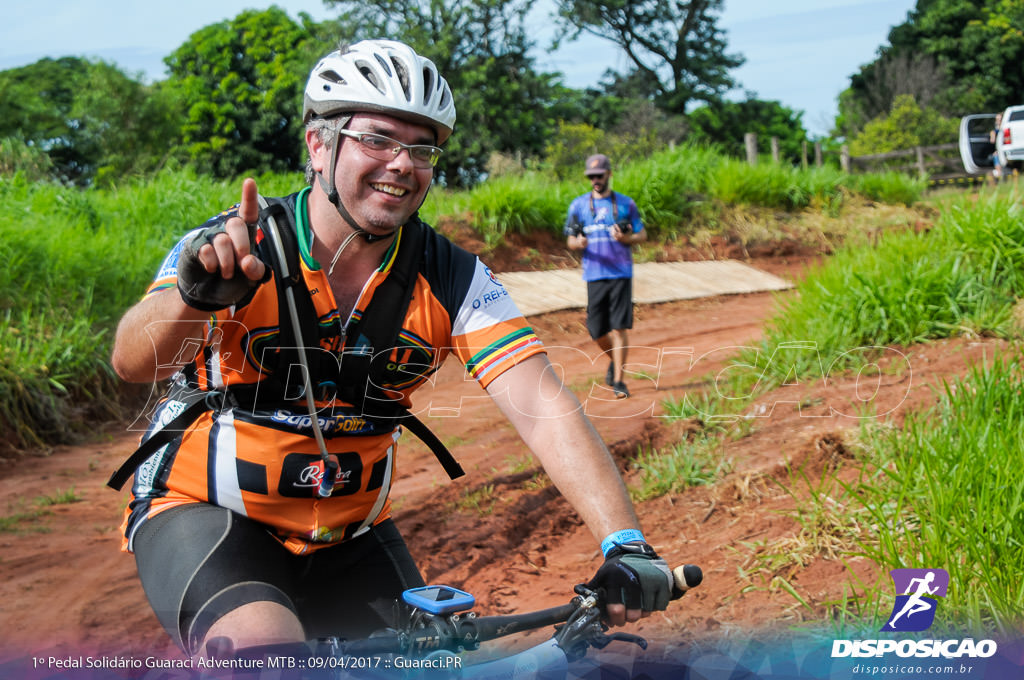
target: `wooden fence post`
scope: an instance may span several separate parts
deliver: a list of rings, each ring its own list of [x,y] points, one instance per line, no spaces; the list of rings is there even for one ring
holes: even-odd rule
[[[922,147],[919,146],[915,148],[916,163],[919,174],[922,178],[927,176],[927,170],[925,165],[924,156],[924,152]]]
[[[822,147],[820,141],[816,141],[814,144],[814,150],[815,166],[820,168],[823,164]]]
[[[843,144],[840,149],[840,160],[841,170],[847,174],[851,173],[851,159],[848,145]]]
[[[770,141],[771,156],[774,164],[778,164],[780,160],[779,143],[779,138],[776,136],[771,136]]]
[[[757,137],[756,133],[749,132],[744,134],[744,141],[746,149],[747,162],[751,165],[756,165],[758,153],[757,150]]]

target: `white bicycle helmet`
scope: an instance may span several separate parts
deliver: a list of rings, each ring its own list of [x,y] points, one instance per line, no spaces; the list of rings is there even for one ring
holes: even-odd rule
[[[404,43],[388,40],[363,40],[343,51],[339,50],[326,55],[312,71],[305,90],[303,113],[304,123],[315,117],[329,117],[347,112],[374,111],[391,114],[403,119],[427,125],[436,131],[438,145],[443,143],[451,134],[457,116],[450,88],[432,61],[419,55]]]

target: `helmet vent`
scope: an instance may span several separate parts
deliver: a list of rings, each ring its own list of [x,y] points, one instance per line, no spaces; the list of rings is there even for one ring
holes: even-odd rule
[[[373,55],[383,68],[387,76],[390,77],[392,73],[388,63],[380,54],[375,54]]]
[[[367,66],[361,64],[357,66],[360,73],[379,93],[384,94],[385,91],[373,70]]]
[[[328,70],[320,74],[321,78],[330,82],[343,85],[347,83],[336,71],[332,70]],[[329,90],[329,86],[325,86],[325,90]]]
[[[396,74],[402,87],[402,91],[407,101],[411,101],[410,82],[409,74],[404,64],[393,58],[391,60]]]
[[[431,70],[427,68],[423,68],[423,78],[424,88],[423,103],[427,104],[432,94],[434,86],[433,79],[433,74]]]

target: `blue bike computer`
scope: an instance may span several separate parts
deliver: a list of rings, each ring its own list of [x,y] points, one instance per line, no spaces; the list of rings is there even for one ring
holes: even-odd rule
[[[408,604],[432,614],[445,614],[469,610],[475,603],[474,596],[465,592],[448,586],[438,585],[431,585],[402,591],[402,599]]]

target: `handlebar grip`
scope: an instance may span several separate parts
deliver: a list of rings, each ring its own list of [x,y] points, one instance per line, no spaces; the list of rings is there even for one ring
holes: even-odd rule
[[[404,636],[396,632],[390,632],[385,634],[380,634],[369,638],[346,641],[342,643],[344,654],[352,656],[361,656],[376,655],[401,652],[407,642]]]
[[[671,599],[676,599],[680,598],[690,589],[699,586],[703,579],[703,573],[699,566],[691,564],[687,564],[678,566],[672,570],[674,585]]]
[[[474,639],[478,641],[487,641],[515,633],[558,624],[567,621],[577,608],[573,602],[569,604],[524,614],[483,616],[465,620],[463,626],[474,633]]]

